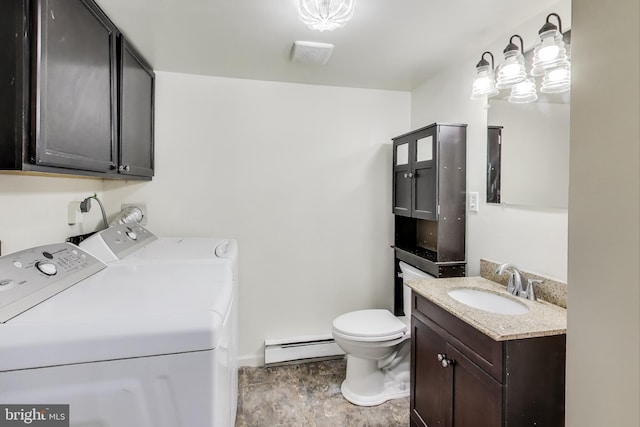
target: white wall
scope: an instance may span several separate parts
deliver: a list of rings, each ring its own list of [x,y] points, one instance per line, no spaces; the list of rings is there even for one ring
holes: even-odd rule
[[[571,126],[571,157],[569,213],[569,279],[572,286],[568,296],[567,427],[615,426],[636,427],[640,425],[640,116],[640,6],[638,0],[622,0],[614,2],[596,2],[588,0],[574,0],[573,11],[574,27]]]
[[[157,76],[156,133],[156,176],[151,183],[105,183],[106,197],[113,206],[125,200],[147,202],[150,229],[160,235],[226,236],[238,239],[240,250],[240,354],[246,358],[245,363],[260,363],[263,340],[311,334],[330,334],[332,320],[341,313],[360,308],[392,308],[392,276],[391,151],[390,138],[409,130],[410,93],[253,81],[158,72]]]
[[[565,27],[570,23],[570,1],[563,0],[550,10],[506,32],[503,40],[498,40],[494,46],[478,46],[478,55],[449,68],[412,92],[412,129],[434,122],[467,123],[467,191],[480,192],[479,213],[467,212],[467,270],[469,275],[479,275],[479,258],[486,258],[499,262],[511,262],[526,270],[564,281],[567,277],[567,210],[486,204],[486,157],[487,112],[482,101],[470,101],[471,85],[477,63],[483,51],[491,50],[496,58],[496,66],[502,59],[501,53],[509,40],[510,35],[517,33],[523,36],[526,50],[531,47],[539,29],[548,13],[555,12],[561,14]]]
[[[74,178],[47,176],[0,174],[0,236],[2,255],[32,247],[52,243],[63,242],[67,237],[92,231],[102,224],[102,217],[98,205],[93,203],[91,211],[85,214],[83,224],[68,226],[68,204],[72,201],[79,201],[96,193],[102,198],[103,181],[96,179]]]

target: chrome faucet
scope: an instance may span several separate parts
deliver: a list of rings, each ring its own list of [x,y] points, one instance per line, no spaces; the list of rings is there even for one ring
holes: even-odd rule
[[[540,283],[543,281],[526,278],[523,273],[514,264],[506,263],[499,266],[495,273],[502,276],[505,272],[509,274],[509,278],[506,290],[512,294],[518,296],[535,301],[536,299],[534,288],[534,283]],[[523,281],[526,279],[526,286],[523,288]]]

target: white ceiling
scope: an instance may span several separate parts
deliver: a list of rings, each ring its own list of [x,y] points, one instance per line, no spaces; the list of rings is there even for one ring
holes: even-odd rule
[[[324,33],[308,29],[297,17],[297,0],[96,0],[105,12],[142,53],[156,70],[262,80],[393,90],[411,90],[447,65],[477,53],[479,59],[483,46],[493,43],[511,29],[554,4],[558,0],[356,0],[355,16],[344,28]],[[315,66],[293,63],[289,59],[291,46],[295,40],[329,43],[336,45],[327,65]],[[476,63],[469,65],[471,74]]]

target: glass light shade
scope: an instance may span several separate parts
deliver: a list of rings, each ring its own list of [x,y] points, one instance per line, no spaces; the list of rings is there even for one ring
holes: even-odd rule
[[[298,6],[299,19],[311,29],[321,31],[330,31],[342,27],[353,17],[354,11],[354,0],[299,0]]]
[[[569,91],[571,84],[571,72],[570,65],[568,65],[548,70],[545,72],[540,91],[544,93],[559,93]]]
[[[479,99],[485,96],[488,98],[492,97],[500,93],[496,87],[495,74],[489,65],[477,67],[477,74],[473,82],[471,99]]]
[[[508,101],[511,103],[528,103],[535,102],[538,98],[535,83],[532,79],[527,79],[515,85],[512,88],[510,96]]]
[[[540,34],[534,50],[534,55],[531,73],[532,76],[543,76],[547,70],[566,66],[569,62],[562,34],[556,29],[551,29]]]
[[[526,79],[526,72],[525,68],[524,57],[519,50],[510,50],[505,53],[505,60],[499,68],[498,73],[496,87],[499,89],[511,88],[515,84],[522,82]]]

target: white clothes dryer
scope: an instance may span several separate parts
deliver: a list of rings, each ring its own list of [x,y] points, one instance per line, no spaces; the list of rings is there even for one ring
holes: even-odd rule
[[[68,244],[56,244],[32,249],[0,257],[0,401],[4,404],[70,404],[70,426],[140,427],[151,426],[227,427],[234,424],[236,394],[230,395],[234,357],[233,334],[234,278],[229,263],[115,263],[107,266],[80,248]]]

